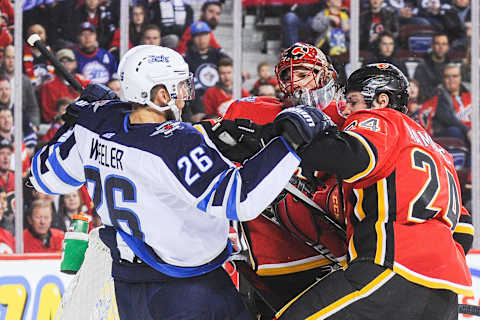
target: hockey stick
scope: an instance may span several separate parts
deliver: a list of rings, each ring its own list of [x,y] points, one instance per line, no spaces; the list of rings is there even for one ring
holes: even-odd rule
[[[33,34],[27,39],[27,43],[31,46],[37,48],[54,66],[56,71],[58,71],[73,88],[80,93],[83,91],[83,87],[74,77],[71,73],[67,71],[63,64],[48,50],[41,40],[39,34]]]
[[[346,232],[344,228],[333,219],[329,216],[327,214],[320,206],[289,182],[288,182],[284,189],[291,194],[300,200],[305,204],[319,213],[318,216],[334,227],[337,232],[344,238],[346,238]]]
[[[458,307],[458,313],[463,314],[478,316],[480,316],[480,306],[464,304],[459,304]]]

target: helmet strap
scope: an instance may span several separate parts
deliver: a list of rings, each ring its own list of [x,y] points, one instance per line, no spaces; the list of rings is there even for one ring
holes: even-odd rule
[[[176,100],[172,99],[168,102],[167,106],[161,107],[155,104],[151,101],[146,101],[146,104],[150,107],[159,112],[164,112],[171,109],[174,114],[175,118],[177,121],[180,120],[180,113],[178,108],[175,103],[175,101]]]

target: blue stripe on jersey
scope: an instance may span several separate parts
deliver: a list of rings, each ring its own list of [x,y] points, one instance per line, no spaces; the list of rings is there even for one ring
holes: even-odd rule
[[[241,181],[248,181],[248,183],[243,183],[242,185],[239,202],[242,202],[246,199],[249,193],[265,178],[269,175],[269,174],[288,153],[291,152],[298,158],[298,156],[288,145],[284,139],[281,137],[272,140],[269,144],[274,144],[274,145],[257,153],[254,157],[248,160],[249,164],[250,165],[241,167],[238,171]],[[213,206],[222,206],[226,192],[231,192],[227,190],[228,180],[224,180],[215,193],[213,202],[212,203]]]
[[[206,212],[208,204],[212,195],[217,189],[224,179],[227,173],[231,174],[231,171],[226,171],[224,172],[223,172],[216,184],[214,186],[205,197],[204,199],[200,201],[197,205],[197,208],[203,211],[204,212]]]
[[[142,241],[128,234],[121,230],[115,229],[122,237],[125,242],[139,258],[153,268],[166,275],[177,278],[184,278],[198,276],[209,272],[221,267],[231,254],[232,250],[231,244],[229,240],[227,240],[227,246],[215,259],[203,265],[194,267],[183,267],[171,265],[166,263],[157,256],[149,246],[148,246]]]
[[[77,187],[82,185],[84,182],[79,181],[68,174],[64,169],[60,163],[57,158],[56,149],[58,149],[60,144],[55,144],[54,147],[53,151],[50,155],[48,159],[49,162],[53,170],[59,179],[66,184]]]
[[[128,133],[128,123],[130,112],[129,112],[125,115],[123,123],[123,127],[125,132]]]
[[[234,171],[233,183],[232,183],[228,198],[226,210],[226,215],[228,219],[233,220],[239,220],[238,217],[236,205],[237,195],[237,181],[239,174],[238,170]]]
[[[38,175],[38,170],[37,165],[38,167],[37,159],[39,155],[38,153],[33,157],[32,164],[33,174],[35,178],[35,179],[38,184],[46,194],[56,195],[58,193],[53,193],[42,181],[39,174]]]

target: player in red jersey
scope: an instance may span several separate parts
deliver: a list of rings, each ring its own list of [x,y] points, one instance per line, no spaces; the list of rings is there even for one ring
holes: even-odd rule
[[[332,227],[314,213],[301,201],[286,192],[271,207],[272,211],[266,212],[255,220],[242,223],[241,228],[248,243],[248,251],[250,264],[257,274],[262,277],[262,281],[273,289],[280,298],[280,303],[275,306],[277,311],[292,298],[315,282],[315,278],[323,276],[333,267],[337,268],[346,263],[346,242]],[[334,100],[337,87],[335,82],[336,73],[324,54],[316,47],[303,43],[297,43],[284,51],[275,69],[285,99],[281,100],[269,97],[249,97],[238,100],[231,104],[221,123],[214,123],[211,129],[211,135],[215,143],[226,156],[240,163],[250,155],[255,153],[276,134],[271,123],[282,109],[291,105],[308,104],[315,105],[324,110],[340,125],[346,120],[341,116]],[[312,199],[330,215],[338,224],[343,225],[344,221],[341,188],[333,175],[323,175],[317,179],[309,172],[310,180],[292,179],[303,191],[306,196]],[[235,146],[224,143],[222,139],[228,133]]]
[[[383,63],[366,66],[354,72],[347,81],[346,93],[360,93],[369,110],[356,111],[350,115],[341,130],[335,129],[320,135],[307,147],[299,152],[303,165],[335,174],[353,186],[353,212],[347,216],[348,266],[345,270],[335,271],[298,296],[276,314],[280,319],[458,319],[458,294],[473,296],[471,276],[464,257],[471,245],[473,231],[469,214],[462,205],[460,189],[452,158],[445,150],[435,143],[425,130],[406,115],[408,95],[408,80],[397,68],[389,64]],[[290,122],[295,125],[293,117]]]

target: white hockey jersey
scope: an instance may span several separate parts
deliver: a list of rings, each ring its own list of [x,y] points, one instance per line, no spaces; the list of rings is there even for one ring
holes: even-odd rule
[[[229,219],[245,221],[255,218],[267,207],[282,190],[301,161],[281,137],[274,139],[261,151],[240,167],[223,157],[199,125],[195,127],[182,122],[168,121],[161,124],[140,124],[130,125],[129,121],[130,107],[127,103],[116,101],[107,102],[103,101],[86,106],[74,128],[61,128],[59,134],[33,157],[31,182],[38,191],[51,194],[62,194],[71,192],[86,183],[95,208],[105,225],[113,226],[136,255],[155,269],[172,277],[183,277],[194,276],[211,270],[222,264],[228,255],[223,259],[217,259],[229,247],[228,242]]]

